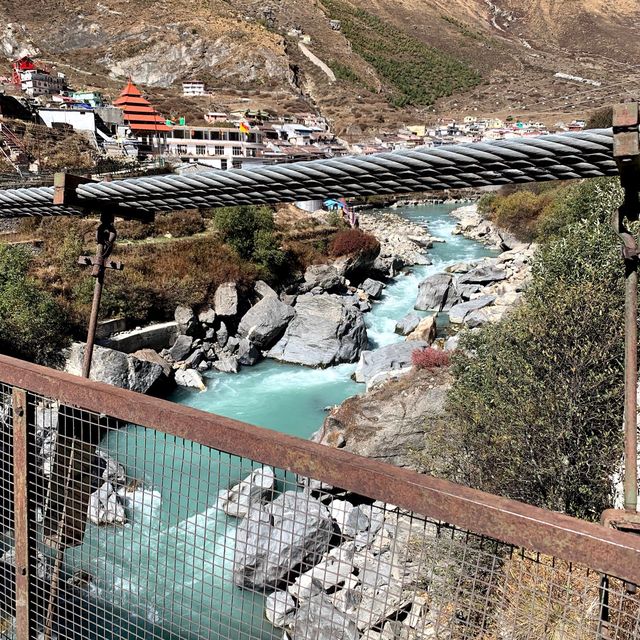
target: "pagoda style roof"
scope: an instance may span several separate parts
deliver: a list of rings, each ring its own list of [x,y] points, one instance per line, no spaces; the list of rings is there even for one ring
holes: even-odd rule
[[[130,81],[113,104],[121,109],[124,113],[124,121],[131,130],[141,132],[166,132],[171,131],[171,127],[167,126],[164,119],[151,105],[148,100],[143,97],[139,89]]]

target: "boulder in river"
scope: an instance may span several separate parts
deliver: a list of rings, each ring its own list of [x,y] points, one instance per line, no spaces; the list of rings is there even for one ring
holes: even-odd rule
[[[258,363],[263,357],[259,349],[247,338],[243,338],[239,343],[237,353],[236,355],[238,363],[245,366],[252,366]]]
[[[266,296],[255,305],[242,317],[238,329],[238,334],[244,338],[248,338],[260,349],[267,349],[274,345],[282,335],[289,323],[296,314],[294,308],[284,303],[274,296]]]
[[[354,362],[368,343],[366,328],[361,311],[348,300],[338,295],[328,294],[315,295],[306,294],[298,297],[295,309],[296,315],[289,324],[283,336],[269,352],[268,357],[286,362],[316,367],[325,367],[345,362]]]
[[[169,351],[169,355],[175,362],[179,362],[185,359],[191,351],[193,343],[193,339],[191,336],[183,335],[179,335]]]
[[[206,391],[206,386],[200,373],[193,369],[178,369],[175,373],[175,382],[180,386],[199,389],[201,391]]]
[[[251,474],[238,484],[229,490],[224,490],[219,493],[217,505],[220,510],[224,511],[227,515],[237,517],[245,517],[249,512],[250,508],[259,503],[262,499],[271,495],[275,486],[275,474],[271,467],[265,466],[252,472]]]
[[[237,356],[223,356],[218,360],[213,363],[213,367],[219,371],[225,373],[238,373],[239,369],[239,364]]]
[[[119,525],[126,524],[127,520],[125,510],[113,486],[110,482],[105,482],[102,486],[90,495],[88,507],[88,518],[93,524],[100,525],[114,524]]]
[[[412,355],[414,351],[428,347],[429,343],[419,340],[414,341],[391,344],[372,351],[366,351],[362,353],[355,372],[355,381],[366,383],[368,388],[394,377],[402,376],[412,369]]]
[[[275,591],[267,596],[265,602],[265,617],[276,627],[282,627],[286,626],[293,613],[296,609],[296,603],[287,591]]]
[[[311,565],[315,565],[327,550],[333,533],[333,523],[328,510],[322,503],[305,492],[286,491],[269,504],[260,504],[253,507],[237,527],[234,560],[234,583],[238,586],[254,589],[274,587],[296,567],[308,561]]]
[[[507,279],[507,274],[504,268],[497,267],[492,264],[485,264],[477,267],[460,276],[458,280],[458,284],[477,284],[486,285]]]
[[[452,283],[453,278],[450,274],[443,273],[430,276],[424,280],[419,285],[418,296],[415,305],[415,309],[424,311],[429,310],[434,310],[439,311],[444,308]]]
[[[396,323],[395,332],[401,335],[406,336],[410,334],[417,327],[420,322],[421,318],[417,313],[411,312],[402,318],[401,320]]]
[[[382,293],[386,285],[382,282],[368,278],[362,282],[359,288],[367,294],[371,298],[375,300],[379,299],[382,295]]]

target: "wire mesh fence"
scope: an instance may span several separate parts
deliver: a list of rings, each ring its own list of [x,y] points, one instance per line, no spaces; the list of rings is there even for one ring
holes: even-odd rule
[[[7,638],[183,639],[400,640],[478,638],[488,640],[548,638],[622,640],[640,639],[640,606],[632,587],[588,568],[455,527],[450,523],[351,491],[166,433],[124,422],[87,410],[61,405],[54,399],[29,392],[27,396],[27,448],[29,631],[15,630],[16,577],[20,572],[14,549],[13,486],[24,470],[13,468],[14,421],[11,386],[0,385],[1,490],[0,631]]]

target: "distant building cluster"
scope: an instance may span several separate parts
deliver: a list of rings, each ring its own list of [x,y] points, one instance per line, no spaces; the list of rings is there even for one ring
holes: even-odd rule
[[[324,117],[311,113],[301,113],[283,117],[263,110],[209,111],[202,113],[203,126],[194,126],[183,117],[172,120],[161,114],[130,80],[112,103],[100,92],[88,90],[78,91],[69,87],[63,74],[54,72],[30,58],[24,57],[12,63],[12,76],[1,80],[27,107],[29,112],[48,127],[73,130],[85,135],[103,155],[142,159],[151,157],[169,159],[178,171],[224,170],[295,161],[335,157],[347,154],[367,154],[424,146],[435,147],[459,143],[498,140],[549,133],[549,129],[542,122],[524,121],[511,117],[505,120],[467,115],[462,120],[442,119],[436,125],[408,124],[399,130],[377,135],[354,144],[349,144],[336,138]],[[182,82],[182,94],[186,99],[210,95],[205,82],[197,78]],[[579,131],[585,127],[585,121],[575,120],[567,124],[557,122],[556,131]],[[339,21],[331,20],[330,27],[335,30],[342,28]]]

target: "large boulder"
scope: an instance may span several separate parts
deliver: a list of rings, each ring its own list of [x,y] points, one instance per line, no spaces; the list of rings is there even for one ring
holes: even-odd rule
[[[252,366],[258,363],[263,357],[261,352],[248,338],[242,338],[239,343],[236,355],[238,363],[245,366]]]
[[[235,282],[227,282],[220,285],[216,290],[214,296],[214,309],[216,316],[227,317],[234,317],[238,312],[238,292]]]
[[[278,297],[278,295],[274,289],[270,287],[267,283],[261,280],[256,281],[254,286],[254,290],[258,298],[263,299],[269,297]]]
[[[304,276],[305,281],[301,288],[307,292],[318,287],[327,292],[338,291],[343,289],[345,285],[345,280],[338,272],[335,266],[331,265],[311,265],[306,270]]]
[[[306,294],[298,297],[295,309],[296,315],[289,324],[283,336],[269,352],[268,357],[287,362],[316,367],[325,367],[345,362],[354,362],[368,343],[366,328],[361,311],[346,299],[338,295],[328,294],[316,295]]]
[[[416,327],[407,337],[407,341],[423,341],[431,345],[435,340],[437,336],[437,320],[438,314],[437,314],[423,318]]]
[[[458,279],[458,284],[477,284],[486,285],[507,279],[507,274],[504,268],[499,268],[492,264],[486,264],[477,267],[460,276]]]
[[[192,349],[193,343],[193,339],[191,336],[183,335],[179,335],[173,345],[169,350],[169,354],[173,361],[178,362],[187,358]]]
[[[382,295],[382,293],[386,285],[379,281],[369,278],[368,278],[362,282],[359,288],[367,294],[371,298],[375,300],[379,299]]]
[[[412,312],[405,316],[399,321],[396,323],[395,332],[401,335],[406,336],[413,332],[419,324],[422,318],[417,314]]]
[[[192,308],[184,306],[179,306],[175,309],[174,318],[178,326],[179,333],[183,335],[195,335],[200,325]]]
[[[415,309],[426,311],[431,310],[441,311],[444,307],[450,290],[453,278],[451,274],[442,273],[433,275],[428,277],[419,284],[418,296],[415,305]]]
[[[282,335],[289,323],[296,314],[294,309],[274,296],[266,296],[255,305],[242,317],[238,329],[238,335],[248,339],[260,349],[267,349],[274,345]]]
[[[408,373],[412,367],[412,353],[417,350],[428,347],[430,343],[418,340],[408,342],[401,342],[385,346],[372,351],[364,351],[361,355],[355,373],[355,381],[366,383],[368,388],[373,386],[393,377],[397,377]]]
[[[488,296],[484,296],[470,300],[470,301],[457,304],[449,310],[449,319],[452,324],[462,324],[467,316],[473,312],[474,312],[490,305],[496,300],[496,296],[490,295]]]
[[[234,560],[234,583],[238,586],[253,589],[273,588],[297,566],[306,562],[314,566],[328,549],[333,532],[333,523],[328,510],[321,502],[304,492],[286,491],[269,504],[260,504],[250,509],[248,514],[237,527]]]
[[[194,369],[178,369],[175,373],[175,380],[177,385],[189,388],[194,388],[202,391],[206,391],[206,386],[200,373]]]
[[[163,367],[156,363],[140,360],[135,356],[95,345],[93,353],[92,364],[90,376],[92,380],[103,382],[118,387],[142,393],[153,392],[165,379]],[[65,368],[67,372],[77,375],[81,375],[85,343],[74,343],[69,350]]]

